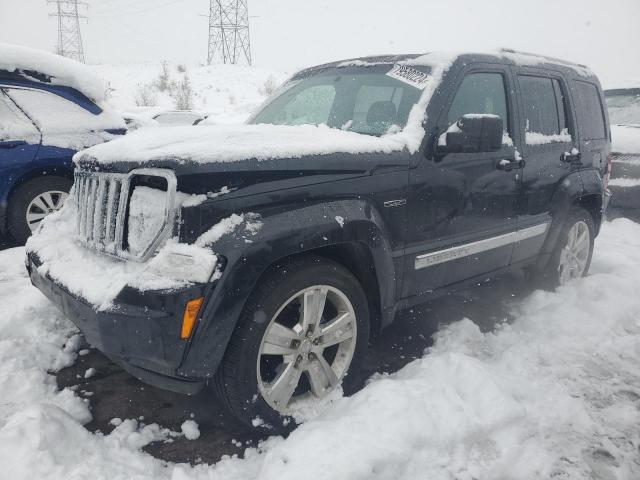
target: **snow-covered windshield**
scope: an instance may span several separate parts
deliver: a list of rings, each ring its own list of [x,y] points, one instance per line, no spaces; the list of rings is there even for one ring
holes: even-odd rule
[[[318,125],[322,124],[335,128],[376,136],[398,131],[406,125],[410,110],[419,100],[425,80],[430,73],[429,67],[395,67],[389,64],[370,66],[363,68],[334,68],[300,79],[295,78],[291,81],[248,122],[254,124],[299,125],[306,124]],[[403,68],[401,80],[396,72],[399,68]]]
[[[622,125],[627,124],[640,125],[640,88],[634,89],[621,90],[605,94],[609,113],[610,121],[613,124],[618,124]]]

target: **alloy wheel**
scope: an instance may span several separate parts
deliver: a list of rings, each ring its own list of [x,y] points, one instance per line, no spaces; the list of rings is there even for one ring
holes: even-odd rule
[[[56,211],[60,210],[69,194],[63,191],[46,191],[35,197],[29,204],[26,211],[26,220],[29,227],[32,232],[36,230],[46,216]]]
[[[271,320],[262,339],[257,360],[257,377],[259,392],[267,403],[275,410],[285,415],[289,412],[289,407],[297,400],[311,396],[322,398],[337,387],[348,369],[354,355],[357,336],[357,324],[353,306],[345,294],[336,288],[326,285],[317,285],[301,290],[287,300],[278,310]]]
[[[559,271],[559,284],[563,285],[574,279],[582,277],[584,275],[589,257],[590,247],[591,241],[589,227],[584,221],[577,221],[568,232],[566,242],[560,254]]]

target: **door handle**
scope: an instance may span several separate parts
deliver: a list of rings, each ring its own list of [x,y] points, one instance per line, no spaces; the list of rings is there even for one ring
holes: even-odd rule
[[[24,145],[27,143],[24,141],[0,141],[0,148],[5,149],[9,149]]]
[[[572,148],[571,152],[566,152],[566,151],[562,153],[560,159],[563,163],[572,164],[581,164],[581,153],[576,148]]]
[[[524,159],[516,160],[512,160],[502,159],[496,164],[496,168],[500,170],[509,171],[518,168],[523,168],[525,164]]]

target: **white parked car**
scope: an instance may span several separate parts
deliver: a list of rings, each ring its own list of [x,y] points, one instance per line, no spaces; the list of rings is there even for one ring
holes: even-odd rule
[[[175,111],[168,111],[157,114],[152,118],[161,126],[181,126],[196,125],[208,117],[201,112],[190,110],[177,110]]]

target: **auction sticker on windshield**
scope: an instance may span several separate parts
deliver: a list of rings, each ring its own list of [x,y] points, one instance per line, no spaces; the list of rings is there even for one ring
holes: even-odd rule
[[[422,90],[427,86],[429,79],[429,75],[420,71],[405,65],[396,64],[386,75],[413,86]]]

